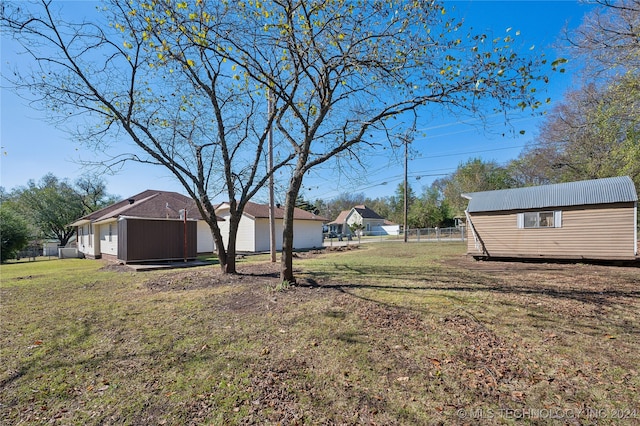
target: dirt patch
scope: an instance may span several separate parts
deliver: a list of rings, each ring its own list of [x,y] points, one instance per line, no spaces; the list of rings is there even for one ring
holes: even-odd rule
[[[250,284],[250,288],[263,290],[268,287],[273,287],[280,282],[280,262],[251,262],[237,264],[237,274],[225,274],[221,272],[220,268],[214,265],[207,267],[201,267],[193,269],[178,269],[170,270],[165,273],[159,274],[148,280],[144,286],[153,291],[181,291],[226,285],[235,285]],[[293,253],[293,257],[299,259],[309,259],[324,254],[325,250],[310,250]],[[122,272],[130,272],[126,265],[108,264],[101,269]],[[358,247],[353,246],[350,250]],[[307,284],[303,282],[303,286]]]
[[[359,245],[353,244],[352,245],[336,246],[328,247],[324,248],[329,252],[337,252],[350,251],[359,249]]]
[[[100,268],[101,271],[118,272],[132,272],[131,268],[124,264],[120,263],[109,262],[105,262],[104,266]]]
[[[518,358],[517,354],[513,347],[480,322],[466,315],[460,314],[448,317],[442,319],[443,325],[457,332],[461,341],[469,342],[468,346],[463,346],[459,354],[448,363],[452,371],[460,374],[464,381],[484,397],[493,397],[499,400],[506,400],[517,397],[518,393],[514,391],[513,384],[528,380],[530,375],[526,368],[523,368],[523,360]]]
[[[216,267],[211,267],[183,270],[174,270],[156,274],[143,283],[144,287],[153,292],[175,292],[192,291],[225,287],[223,296],[218,293],[211,294],[207,297],[211,309],[244,313],[263,313],[270,312],[276,307],[307,297],[304,292],[309,289],[310,284],[301,279],[297,285],[291,285],[285,289],[280,287],[280,263],[262,262],[243,264],[237,268],[238,274],[224,274]],[[306,252],[303,256],[309,257],[319,254]],[[294,273],[299,274],[299,270]]]
[[[443,259],[441,264],[450,267],[497,278],[504,284],[512,287],[527,288],[533,293],[540,293],[557,292],[558,294],[569,293],[587,298],[626,296],[636,297],[640,296],[640,268],[632,266],[620,266],[584,263],[563,263],[541,262],[511,261],[478,261],[466,256],[451,256]]]
[[[145,287],[153,291],[183,291],[214,287],[222,285],[234,285],[251,284],[251,287],[263,288],[269,285],[272,285],[279,280],[279,263],[262,262],[260,263],[252,263],[238,267],[238,274],[224,274],[215,266],[195,269],[181,270],[173,270],[166,273],[156,274],[145,283]]]
[[[594,318],[606,315],[612,308],[621,311],[635,308],[640,297],[640,270],[636,267],[603,265],[583,263],[520,262],[512,261],[479,261],[463,256],[452,256],[442,260],[443,265],[460,270],[466,270],[468,275],[481,277],[476,281],[483,283],[483,289],[521,304],[534,303],[539,309],[558,314],[568,318]]]
[[[30,280],[35,278],[39,278],[43,276],[44,275],[29,275],[27,276],[21,276],[14,278],[14,279],[18,281],[23,280]]]
[[[471,270],[497,274],[504,273],[519,273],[532,271],[557,272],[564,274],[575,274],[576,270],[582,271],[587,270],[595,273],[616,270],[626,272],[634,272],[640,275],[640,265],[625,264],[619,265],[614,264],[560,261],[555,262],[549,261],[517,259],[507,260],[476,260],[470,256],[447,256],[441,262],[446,265]]]

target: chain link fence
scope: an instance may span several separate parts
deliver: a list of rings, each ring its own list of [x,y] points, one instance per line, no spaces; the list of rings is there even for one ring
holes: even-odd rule
[[[407,233],[407,240],[413,242],[433,242],[462,241],[466,241],[466,228],[463,226],[460,227],[430,228],[409,229]],[[324,239],[325,245],[332,243],[336,243],[345,244],[363,242],[400,241],[404,241],[404,235],[400,229],[394,234],[390,234],[383,232],[366,232],[366,234],[359,237],[355,235],[326,234]]]
[[[408,229],[407,236],[408,240],[417,242],[424,241],[465,241],[466,237],[465,227],[450,227],[440,228],[437,227],[433,228]],[[378,237],[385,240],[404,240],[404,235],[401,230],[397,235],[393,236],[387,235]]]

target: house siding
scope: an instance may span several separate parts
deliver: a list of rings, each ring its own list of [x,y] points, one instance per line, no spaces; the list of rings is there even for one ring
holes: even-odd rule
[[[255,228],[256,228],[255,220],[243,215],[240,221],[236,241],[236,250],[242,252],[256,252],[256,232]],[[227,234],[227,242],[228,240],[228,232]]]
[[[225,249],[225,251],[228,247],[229,229],[229,222],[228,220],[230,216],[227,209],[226,211],[215,213],[224,220],[218,222],[218,226],[219,226],[223,241]]]
[[[259,252],[270,251],[270,232],[269,219],[263,218],[255,219],[255,251]],[[283,224],[281,220],[275,222],[275,228],[276,250],[281,250],[283,237]]]
[[[80,226],[79,225],[77,244],[78,251],[84,254],[85,257],[90,258],[100,258],[100,249],[99,238],[96,238],[100,231],[100,226],[92,224],[85,224]]]
[[[363,227],[363,234],[366,235],[380,233],[384,224],[385,219],[364,218],[354,209],[349,215],[346,220],[347,228],[355,224],[361,224]],[[342,232],[348,234],[352,234],[350,228],[348,228]]]
[[[362,223],[362,218],[358,212],[354,210],[352,210],[347,217],[345,221],[346,225],[349,226],[356,224]],[[345,229],[345,233],[349,232]]]
[[[363,224],[364,228],[365,235],[370,235],[380,234],[384,231],[383,227],[384,223],[384,219],[365,219]]]
[[[118,253],[118,226],[115,220],[110,223],[101,223],[99,229],[99,250],[102,257],[110,255],[115,258]]]
[[[317,221],[303,221],[301,220],[294,223],[294,249],[305,249],[322,247],[323,240],[322,229],[322,223]],[[282,232],[280,232],[281,236]]]
[[[298,220],[294,220],[294,234],[293,249],[305,249],[322,247],[322,223],[318,221]],[[260,218],[255,220],[255,252],[264,252],[270,250],[270,241],[269,220],[265,218]],[[278,220],[275,227],[276,245],[276,250],[282,250],[283,234],[283,220]]]
[[[210,228],[208,224],[202,220],[197,221],[197,253],[206,253],[210,254],[214,252],[215,246],[212,233]]]
[[[530,210],[469,213],[472,223],[477,234],[484,244],[486,254],[476,248],[472,228],[468,225],[468,253],[475,256],[535,258],[580,259],[634,259],[636,254],[635,220],[636,208],[635,203],[614,203],[604,205],[578,206]],[[562,210],[562,223],[560,228],[531,228],[519,229],[517,225],[517,214],[524,211],[553,211]]]
[[[236,238],[236,251],[241,252],[251,252],[255,251],[254,226],[254,221],[253,219],[243,215],[240,220],[238,232]],[[228,249],[229,237],[229,221],[230,215],[228,210],[222,210],[217,212],[218,216],[225,220],[224,221],[218,222],[225,245],[225,249]]]
[[[88,225],[79,225],[76,230],[77,234],[77,245],[78,251],[86,256],[88,251],[88,234],[87,236],[88,229]]]
[[[239,252],[268,252],[270,249],[270,242],[269,219],[261,215],[257,217],[250,215],[245,212],[240,220],[236,242],[236,250]],[[322,220],[317,220],[294,218],[294,249],[304,249],[322,246]],[[225,220],[219,224],[225,243],[225,247],[228,247],[229,229],[229,210],[226,205],[217,209],[216,214]],[[280,251],[282,247],[283,231],[283,220],[281,216],[276,219],[276,249]]]

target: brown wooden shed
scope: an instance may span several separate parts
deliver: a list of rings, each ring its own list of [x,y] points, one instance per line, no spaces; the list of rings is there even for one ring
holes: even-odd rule
[[[638,197],[633,181],[625,176],[531,187],[461,194],[470,200],[466,213],[467,217],[468,240],[467,253],[478,258],[529,258],[615,260],[632,260],[638,257],[637,205]]]

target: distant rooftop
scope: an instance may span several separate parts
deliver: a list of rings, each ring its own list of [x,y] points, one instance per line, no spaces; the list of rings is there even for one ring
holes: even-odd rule
[[[353,209],[357,211],[361,216],[362,218],[373,219],[384,219],[374,211],[365,205],[358,205],[353,208]]]
[[[269,218],[269,204],[260,204],[251,202],[247,202],[243,211],[243,213],[255,219],[258,218]],[[328,219],[323,217],[296,207],[294,210],[294,219],[303,220],[310,220],[326,222]],[[278,205],[274,209],[274,213],[275,219],[283,219],[285,215],[285,211],[284,206]],[[228,203],[221,203],[227,208],[228,208]],[[221,207],[219,205],[216,210]]]
[[[356,211],[363,219],[384,219],[374,211],[368,207],[364,205],[355,205],[352,209],[346,210],[341,211],[337,218],[333,221],[329,223],[329,225],[336,224],[344,224],[352,211]]]

